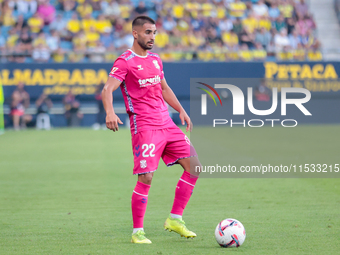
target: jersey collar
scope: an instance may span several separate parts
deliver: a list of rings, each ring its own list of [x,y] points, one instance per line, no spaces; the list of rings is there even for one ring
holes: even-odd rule
[[[131,49],[127,49],[130,51],[136,56],[142,58],[146,58],[148,56],[148,52],[146,56],[142,56],[137,54],[133,51]]]

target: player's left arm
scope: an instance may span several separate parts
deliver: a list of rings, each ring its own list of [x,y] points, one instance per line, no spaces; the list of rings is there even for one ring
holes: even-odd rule
[[[167,83],[164,77],[161,81],[162,93],[164,100],[173,108],[178,112],[179,112],[179,115],[182,125],[184,125],[186,121],[187,124],[186,131],[192,131],[192,128],[193,126],[189,116],[188,115],[178,100],[176,96],[172,90]]]

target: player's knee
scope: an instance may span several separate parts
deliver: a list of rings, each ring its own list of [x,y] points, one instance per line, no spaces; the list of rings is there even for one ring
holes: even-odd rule
[[[201,163],[200,162],[197,157],[195,157],[191,159],[193,160],[192,161],[190,167],[190,173],[198,177],[201,171],[202,167]]]
[[[147,174],[142,174],[138,175],[138,181],[139,181],[145,184],[150,185],[151,185],[152,180],[153,176],[153,173],[145,173]]]

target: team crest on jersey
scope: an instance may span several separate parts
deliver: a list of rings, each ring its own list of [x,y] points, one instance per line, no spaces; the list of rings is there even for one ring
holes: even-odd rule
[[[146,160],[141,160],[140,163],[140,167],[144,169],[145,168],[147,167],[147,163]]]
[[[157,60],[153,60],[153,62],[156,68],[159,69],[160,69],[160,67]]]

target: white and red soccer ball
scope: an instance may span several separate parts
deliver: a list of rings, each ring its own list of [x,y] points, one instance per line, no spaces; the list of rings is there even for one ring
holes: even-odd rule
[[[215,230],[215,237],[218,244],[222,247],[227,248],[234,247],[238,247],[242,245],[246,237],[246,232],[244,227],[241,222],[235,219],[229,218],[220,222],[217,226]]]

